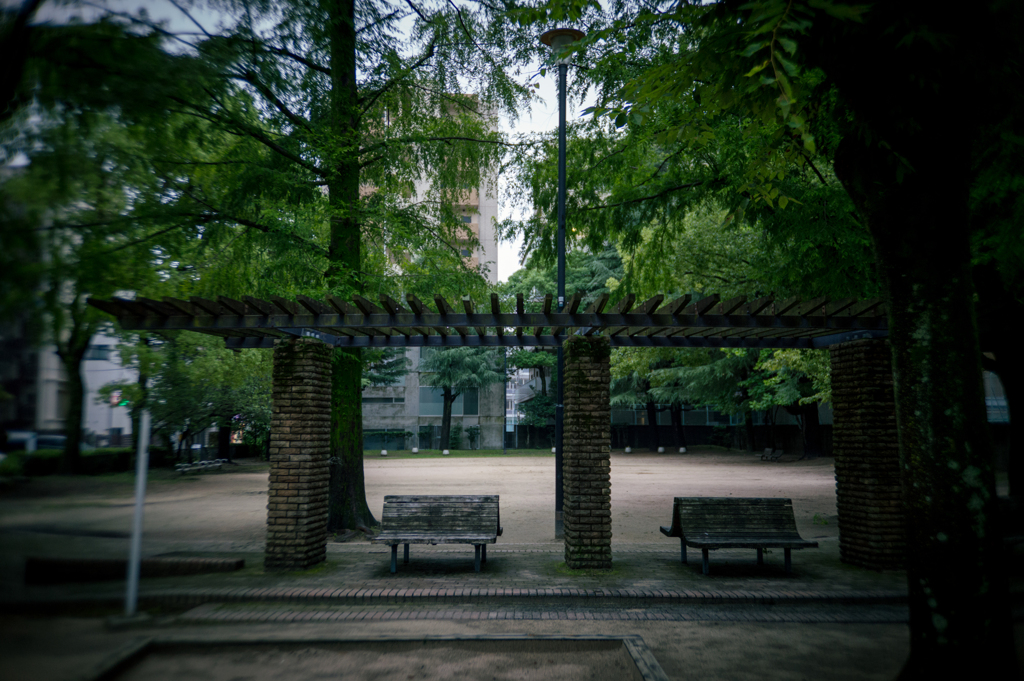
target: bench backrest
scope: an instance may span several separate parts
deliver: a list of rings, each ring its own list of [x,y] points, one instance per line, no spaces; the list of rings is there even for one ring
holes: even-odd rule
[[[383,530],[477,534],[498,534],[500,525],[499,495],[467,496],[414,495],[409,496],[385,495],[382,520]]]
[[[791,498],[678,497],[674,499],[673,522],[673,537],[677,528],[685,536],[708,534],[719,536],[737,536],[797,534]]]

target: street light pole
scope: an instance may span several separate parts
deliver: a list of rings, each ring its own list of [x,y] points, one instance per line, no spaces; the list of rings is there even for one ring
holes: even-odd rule
[[[564,51],[585,35],[580,30],[560,28],[545,32],[540,39],[546,45],[550,46],[558,64],[559,129],[557,215],[557,311],[562,312],[565,305],[566,294],[565,289],[566,155],[566,87],[569,56]],[[564,534],[563,517],[564,494],[563,487],[563,395],[564,361],[562,344],[557,346],[557,383],[555,417],[555,537],[562,538]]]

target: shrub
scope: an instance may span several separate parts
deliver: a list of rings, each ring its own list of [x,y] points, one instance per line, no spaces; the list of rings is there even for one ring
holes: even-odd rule
[[[40,449],[24,455],[23,467],[25,476],[42,476],[56,474],[59,468],[63,451],[58,449]]]
[[[713,426],[713,430],[711,436],[711,444],[730,448],[732,443],[732,434],[728,426],[717,424]]]
[[[466,432],[469,442],[469,448],[474,449],[478,448],[479,444],[481,429],[480,425],[474,425],[466,428]]]
[[[23,475],[23,457],[19,455],[10,454],[2,461],[0,461],[0,477],[15,477]]]
[[[461,440],[463,428],[461,423],[452,423],[450,427],[449,440],[449,449],[461,449]]]

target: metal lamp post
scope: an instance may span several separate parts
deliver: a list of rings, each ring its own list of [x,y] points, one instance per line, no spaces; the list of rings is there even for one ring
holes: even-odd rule
[[[586,35],[579,30],[568,28],[558,28],[545,32],[539,39],[550,48],[558,66],[559,82],[559,134],[557,213],[557,311],[562,312],[566,301],[565,284],[566,160],[566,86],[569,55],[566,49]],[[563,451],[563,350],[560,343],[557,350],[557,387],[555,421],[555,464],[556,468],[555,511],[555,538],[563,538],[563,477],[562,473]]]

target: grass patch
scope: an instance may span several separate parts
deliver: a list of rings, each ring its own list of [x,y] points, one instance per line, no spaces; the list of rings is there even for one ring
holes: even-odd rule
[[[450,450],[450,455],[446,457],[442,455],[441,450],[421,450],[415,454],[408,450],[388,450],[387,459],[420,459],[443,458],[485,458],[509,456],[524,457],[555,457],[549,449],[509,449],[506,454],[500,449],[480,449],[478,450]],[[380,450],[364,450],[363,455],[365,459],[380,459]]]

